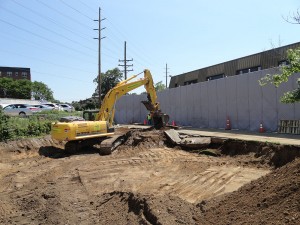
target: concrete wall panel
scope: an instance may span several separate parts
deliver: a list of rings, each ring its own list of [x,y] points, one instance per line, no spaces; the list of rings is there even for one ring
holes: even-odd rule
[[[235,77],[237,81],[237,91],[236,95],[237,101],[237,119],[238,125],[237,123],[237,128],[243,130],[247,130],[250,128],[250,124],[249,103],[249,76],[245,75],[238,75],[240,76],[235,76]]]
[[[297,88],[297,80],[300,76],[300,74],[295,75],[286,83],[282,84],[279,88],[269,85],[262,87],[258,84],[258,80],[266,74],[271,74],[279,71],[269,70],[265,70],[242,75],[226,77],[222,79],[199,83],[166,90],[158,93],[158,101],[160,102],[162,111],[170,115],[170,124],[174,120],[177,124],[203,128],[219,128],[224,129],[226,126],[226,117],[230,119],[232,129],[255,131],[259,131],[259,124],[262,122],[266,131],[277,131],[278,121],[284,119],[300,119],[300,104],[284,104],[279,102],[279,98],[284,92]],[[115,118],[118,123],[142,122],[147,114],[145,107],[140,102],[147,99],[144,93],[143,95],[130,95],[124,96],[116,103],[116,114]]]
[[[238,129],[238,116],[237,111],[238,113],[237,106],[237,81],[236,76],[231,76],[233,77],[229,77],[225,78],[226,97],[226,120],[228,116],[231,123],[231,127],[234,129]],[[225,121],[224,126],[226,126],[226,122]]]
[[[216,83],[216,87],[217,103],[217,127],[220,128],[225,128],[226,124],[226,104],[227,100],[226,98],[227,96],[226,91],[227,93],[226,86],[226,79],[221,79]]]
[[[249,130],[252,131],[259,131],[259,129],[260,123],[264,121],[263,118],[264,120],[262,113],[263,106],[262,93],[262,86],[260,86],[258,81],[261,77],[261,73],[257,72],[259,73],[254,73],[249,76],[249,106],[250,112],[249,110],[250,116],[250,125]]]
[[[200,88],[200,107],[200,127],[203,128],[208,128],[209,126],[209,109],[208,92],[208,82],[201,82],[203,83],[199,83]]]
[[[217,98],[217,80],[214,80],[207,82],[208,88],[208,95],[209,107],[208,116],[209,114],[209,127],[214,128],[218,128],[218,122],[217,124],[218,118],[218,110],[217,103],[218,105]]]

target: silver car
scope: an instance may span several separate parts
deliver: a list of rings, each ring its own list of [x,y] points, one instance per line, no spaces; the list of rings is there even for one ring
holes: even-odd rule
[[[59,104],[63,109],[63,110],[67,112],[71,112],[75,111],[73,106],[71,106],[67,104]]]
[[[51,111],[55,110],[54,107],[53,107],[46,105],[31,105],[38,108],[42,111]]]
[[[49,106],[54,108],[54,110],[63,111],[63,109],[60,105],[53,103],[44,103],[41,105],[44,105]]]
[[[29,115],[34,115],[32,114],[42,111],[38,108],[27,104],[12,104],[5,106],[3,109],[4,114],[12,116],[16,116],[25,117]]]

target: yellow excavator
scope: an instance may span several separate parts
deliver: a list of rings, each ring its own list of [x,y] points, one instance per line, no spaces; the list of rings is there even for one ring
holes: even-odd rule
[[[142,102],[150,113],[153,125],[157,130],[163,127],[169,122],[169,116],[161,112],[159,103],[157,101],[157,97],[152,76],[149,70],[145,69],[144,72],[144,77],[135,81],[131,81],[139,75],[135,75],[119,83],[107,93],[102,102],[100,109],[96,115],[94,121],[89,121],[79,117],[64,117],[58,122],[53,123],[51,129],[51,137],[56,140],[62,141],[66,141],[65,150],[71,153],[73,153],[86,146],[92,146],[96,144],[100,144],[100,149],[99,147],[100,154],[106,155],[111,153],[116,147],[124,141],[124,135],[119,135],[115,134],[113,125],[116,101],[125,94],[143,85],[145,87],[147,94],[147,100]]]

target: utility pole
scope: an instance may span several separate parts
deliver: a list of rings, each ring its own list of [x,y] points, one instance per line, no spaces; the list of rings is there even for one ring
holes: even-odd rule
[[[127,62],[132,61],[133,61],[133,59],[129,60],[127,60],[126,55],[126,40],[124,43],[124,60],[119,60],[119,62],[124,62],[124,65],[119,64],[118,66],[123,66],[124,68],[123,73],[124,71],[124,77],[126,81],[127,77],[127,72],[132,71],[133,71],[133,69],[129,70],[126,68],[134,66],[132,65],[134,64],[128,65],[127,66]]]
[[[94,29],[94,30],[98,30],[98,38],[94,38],[94,39],[98,39],[98,82],[99,100],[99,106],[101,106],[101,86],[102,82],[101,77],[101,40],[107,37],[101,37],[101,31],[107,27],[101,28],[101,22],[107,18],[101,19],[101,9],[99,6],[99,16],[98,20],[94,20],[94,21],[98,21],[98,25],[99,25],[98,29]]]
[[[168,83],[167,80],[168,75],[168,71],[169,67],[168,69],[167,64],[166,62],[165,74],[166,72],[166,90],[168,88],[167,83]]]

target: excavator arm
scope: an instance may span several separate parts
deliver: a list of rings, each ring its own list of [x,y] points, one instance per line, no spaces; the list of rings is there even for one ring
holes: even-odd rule
[[[158,123],[165,123],[160,125],[160,127],[164,125],[168,122],[168,117],[160,113],[159,104],[157,101],[157,97],[153,81],[152,76],[149,70],[144,70],[144,77],[136,81],[131,81],[139,75],[135,75],[119,83],[107,93],[103,100],[101,107],[98,114],[96,116],[95,121],[107,121],[111,128],[113,122],[115,111],[115,105],[117,100],[127,93],[143,85],[146,89],[148,101],[142,101],[146,107],[150,112],[154,121],[154,125],[156,125],[155,121],[158,121],[156,116],[160,117],[163,116],[164,118]]]

